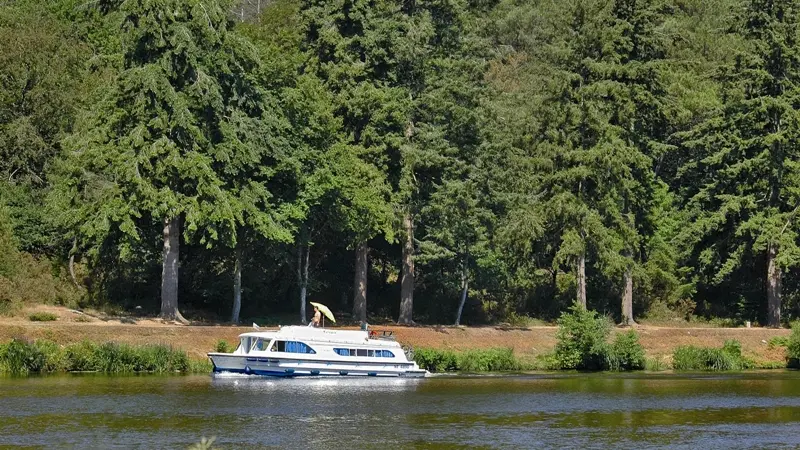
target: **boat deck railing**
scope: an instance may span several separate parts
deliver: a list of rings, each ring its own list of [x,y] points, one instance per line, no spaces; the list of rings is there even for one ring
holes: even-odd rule
[[[393,331],[387,330],[369,330],[369,339],[375,339],[395,341],[396,339]]]

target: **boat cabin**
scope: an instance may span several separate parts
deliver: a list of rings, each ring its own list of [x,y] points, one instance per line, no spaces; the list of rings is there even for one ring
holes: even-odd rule
[[[339,356],[350,357],[385,358],[395,358],[397,352],[402,352],[391,331],[360,331],[340,330],[334,331],[300,327],[285,327],[296,329],[292,330],[281,329],[276,332],[253,332],[240,335],[240,343],[234,354],[248,354],[252,352],[310,354],[316,354],[320,351],[331,351]]]

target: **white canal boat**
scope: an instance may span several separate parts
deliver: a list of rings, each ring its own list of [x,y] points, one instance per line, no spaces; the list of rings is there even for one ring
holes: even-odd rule
[[[424,377],[428,372],[408,359],[403,349],[390,332],[327,329],[301,326],[285,326],[273,331],[255,331],[241,334],[239,347],[232,353],[207,353],[214,366],[214,372],[227,372],[257,375],[287,377],[302,376],[363,376]]]

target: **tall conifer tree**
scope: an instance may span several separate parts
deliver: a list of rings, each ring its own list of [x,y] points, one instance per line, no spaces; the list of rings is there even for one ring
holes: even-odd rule
[[[247,223],[272,238],[286,238],[287,232],[276,218],[266,180],[273,175],[277,149],[281,147],[275,132],[283,126],[268,93],[261,89],[253,76],[258,73],[258,60],[253,47],[231,32],[226,1],[128,0],[120,5],[123,16],[123,70],[108,87],[102,102],[93,109],[70,143],[71,151],[65,167],[64,187],[76,210],[76,222],[85,237],[103,241],[114,228],[133,240],[140,239],[140,228],[149,226],[150,219],[163,224],[163,249],[161,293],[161,317],[183,320],[178,308],[178,263],[181,236],[193,237],[204,243],[224,238],[235,244],[237,226]]]
[[[304,17],[305,47],[310,57],[305,70],[319,77],[335,99],[335,113],[342,123],[334,173],[338,182],[337,191],[341,194],[337,203],[341,208],[342,223],[356,254],[354,285],[353,316],[366,321],[366,304],[369,240],[382,233],[391,235],[392,208],[391,203],[393,187],[397,185],[400,151],[407,122],[408,98],[398,79],[396,52],[398,43],[409,30],[399,10],[399,3],[389,0],[305,0],[300,8]]]
[[[766,293],[766,321],[769,326],[780,327],[782,278],[784,270],[800,264],[796,218],[800,202],[800,150],[797,145],[800,135],[800,50],[798,46],[798,28],[800,16],[800,2],[792,0],[750,0],[736,31],[745,37],[746,46],[721,73],[723,104],[718,114],[694,128],[685,143],[694,158],[684,165],[680,173],[686,181],[685,195],[695,223],[686,231],[695,245],[694,260],[700,273],[708,274],[711,283],[718,284],[729,278],[752,258],[761,261]]]

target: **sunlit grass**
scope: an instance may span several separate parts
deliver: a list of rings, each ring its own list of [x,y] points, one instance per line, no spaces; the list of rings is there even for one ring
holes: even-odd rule
[[[448,350],[442,350],[421,348],[415,351],[414,359],[421,368],[434,372],[450,372],[454,371],[471,372],[516,371],[522,369],[523,365],[510,348],[501,348],[472,350],[461,352],[456,352]]]
[[[211,371],[211,364],[206,360],[191,360],[184,351],[164,345],[149,345],[135,346],[110,342],[99,344],[87,341],[61,346],[45,339],[32,342],[14,339],[7,343],[0,345],[0,372],[22,375],[38,373],[89,371],[108,373],[136,373],[140,372],[153,373],[206,373]]]

